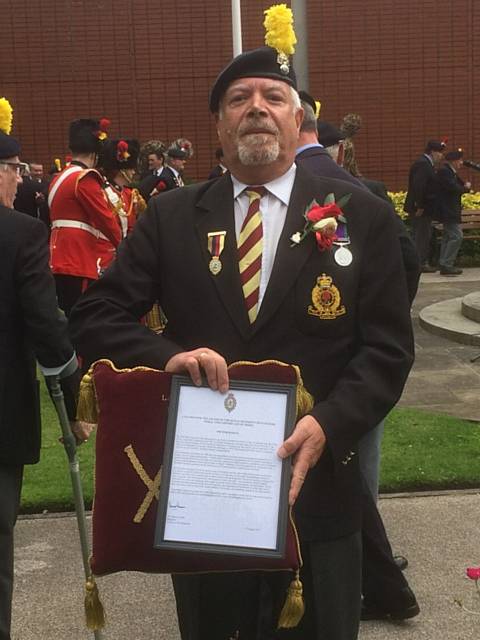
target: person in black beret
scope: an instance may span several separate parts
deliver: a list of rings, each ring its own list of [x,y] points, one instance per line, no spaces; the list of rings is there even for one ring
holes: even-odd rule
[[[430,140],[426,146],[423,155],[416,159],[409,169],[408,188],[403,210],[409,214],[412,235],[421,264],[421,271],[428,273],[434,272],[438,269],[428,263],[432,230],[432,222],[435,216],[436,188],[436,167],[443,157],[445,151],[446,143],[442,141]]]
[[[66,319],[58,309],[54,282],[49,268],[47,230],[44,224],[37,219],[13,209],[16,190],[22,179],[23,164],[19,162],[20,144],[7,130],[0,130],[0,267],[2,275],[0,282],[0,296],[2,303],[0,318],[0,332],[2,339],[0,366],[0,639],[10,639],[11,613],[14,572],[14,528],[19,508],[24,465],[37,463],[40,455],[41,428],[37,370],[37,362],[42,373],[46,376],[59,375],[69,417],[77,440],[82,441],[90,434],[87,425],[75,422],[76,407],[79,379],[77,359],[69,338]],[[0,98],[0,124],[11,119],[11,107],[6,99]]]
[[[175,189],[151,199],[146,212],[103,277],[88,290],[71,315],[71,330],[86,364],[100,357],[112,358],[118,367],[148,366],[190,376],[197,385],[203,372],[211,388],[225,394],[229,384],[227,364],[237,361],[274,359],[299,365],[305,385],[314,398],[313,410],[298,420],[293,431],[276,453],[283,459],[293,457],[289,497],[300,538],[304,565],[301,572],[306,610],[296,628],[277,629],[286,589],[292,578],[288,572],[227,572],[172,576],[182,640],[207,640],[287,638],[355,640],[358,634],[361,599],[361,486],[356,442],[392,408],[400,394],[413,360],[413,341],[407,291],[395,227],[385,204],[364,190],[342,181],[316,177],[294,164],[303,114],[293,69],[286,52],[268,45],[236,57],[216,78],[210,96],[210,106],[229,171],[218,179]],[[151,334],[137,321],[157,297],[169,320],[162,336]],[[348,231],[343,243],[331,234],[336,208],[322,209],[330,193],[336,200],[351,195],[343,210]],[[302,233],[314,199],[323,231]],[[216,513],[221,528],[222,512]]]
[[[407,561],[403,556],[393,557],[382,520],[375,503],[378,496],[378,481],[380,457],[380,445],[384,424],[384,419],[359,441],[359,464],[366,485],[363,494],[362,540],[363,550],[362,619],[384,618],[393,616],[398,619],[412,617],[420,611],[415,596],[402,573],[399,564],[406,567]],[[347,132],[324,121],[317,122],[314,111],[315,101],[305,92],[300,92],[304,116],[300,131],[296,163],[316,175],[344,180],[361,188],[371,190],[372,181],[365,181],[358,171],[354,173],[339,165],[341,159],[346,160],[346,149],[354,150],[352,144],[348,145]],[[419,276],[419,265],[414,245],[403,223],[392,208],[391,201],[387,201],[397,230],[409,292],[409,302],[413,301],[417,289]],[[318,142],[319,135],[327,150]]]
[[[299,93],[304,111],[304,117],[301,125],[296,156],[296,164],[310,171],[316,175],[345,180],[363,189],[363,187],[359,180],[353,177],[334,160],[330,151],[336,150],[337,154],[341,156],[341,147],[342,133],[337,129],[324,121],[318,121],[315,113],[316,107],[315,100],[305,91],[300,91]],[[328,149],[332,144],[334,149]]]
[[[436,207],[437,215],[443,226],[439,260],[440,275],[456,276],[462,274],[462,269],[455,266],[455,261],[462,242],[463,236],[461,225],[461,213],[462,209],[461,200],[462,195],[469,192],[471,188],[471,182],[464,182],[458,173],[463,164],[463,151],[459,149],[448,152],[445,156],[445,161],[442,167],[437,171],[437,194]]]

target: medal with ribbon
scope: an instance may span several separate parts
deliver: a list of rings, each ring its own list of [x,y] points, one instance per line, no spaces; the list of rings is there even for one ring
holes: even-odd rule
[[[350,243],[350,239],[348,233],[346,218],[341,214],[338,218],[338,225],[336,233],[336,238],[333,243],[333,244],[339,247],[334,254],[334,258],[339,266],[348,266],[352,263],[353,257],[351,251],[347,248]]]
[[[224,248],[226,231],[208,232],[208,251],[212,257],[209,263],[209,269],[212,275],[217,275],[222,270],[222,264],[220,260],[220,256]]]

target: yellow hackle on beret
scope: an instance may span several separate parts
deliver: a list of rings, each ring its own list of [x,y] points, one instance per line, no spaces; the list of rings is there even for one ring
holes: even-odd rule
[[[11,106],[9,102],[6,98],[2,97],[0,100],[0,131],[2,131],[9,136],[12,126],[13,115],[13,111]]]
[[[264,11],[265,16],[264,25],[266,30],[265,39],[265,43],[269,46],[277,50],[278,54],[292,55],[295,51],[295,45],[297,41],[293,27],[293,14],[291,9],[284,4],[274,5]]]

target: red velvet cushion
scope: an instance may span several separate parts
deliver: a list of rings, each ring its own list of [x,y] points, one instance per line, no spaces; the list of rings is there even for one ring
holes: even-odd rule
[[[91,564],[94,573],[100,575],[122,570],[169,573],[242,570],[249,569],[298,569],[299,562],[295,532],[290,522],[287,531],[286,554],[284,559],[251,558],[153,549],[153,542],[158,498],[152,497],[146,484],[151,484],[159,470],[163,454],[171,379],[168,373],[140,367],[132,370],[116,370],[110,362],[103,360],[94,365],[94,382],[99,411],[98,428],[96,444],[95,491],[93,514],[93,549]],[[230,367],[230,378],[297,384],[297,376],[294,367],[267,361],[258,365],[242,363]]]

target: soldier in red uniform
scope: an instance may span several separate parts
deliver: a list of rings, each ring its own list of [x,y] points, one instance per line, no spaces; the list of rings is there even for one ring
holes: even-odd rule
[[[99,167],[105,178],[105,192],[109,205],[117,218],[121,230],[122,238],[126,237],[132,230],[138,215],[145,209],[146,204],[139,192],[129,186],[133,178],[137,164],[140,146],[137,140],[114,139],[106,141],[103,145],[99,161]],[[115,247],[108,240],[100,238],[97,244],[97,258],[101,275],[115,257]]]
[[[106,239],[116,248],[122,237],[121,229],[106,196],[104,178],[95,168],[108,121],[100,120],[81,119],[70,123],[69,144],[72,154],[72,160],[64,170],[53,178],[49,190],[49,202],[52,231],[50,239],[50,265],[55,277],[59,307],[69,316],[72,307],[89,284],[99,276],[97,246],[99,238]]]

